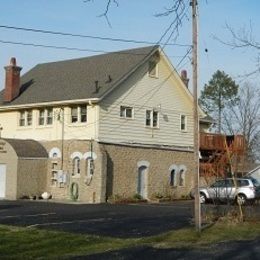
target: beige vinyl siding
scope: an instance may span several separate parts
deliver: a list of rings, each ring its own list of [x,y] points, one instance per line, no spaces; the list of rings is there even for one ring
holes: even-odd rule
[[[185,146],[193,146],[192,98],[188,95],[184,85],[180,81],[176,74],[171,72],[163,57],[159,63],[159,78],[150,78],[147,72],[148,68],[148,63],[143,65],[138,71],[124,82],[124,85],[120,86],[101,102],[100,107],[100,113],[99,140],[103,141],[121,143],[119,142],[168,145]],[[159,112],[159,128],[151,128],[145,126],[145,118],[146,110],[151,110],[154,109]],[[120,118],[120,105],[133,107],[133,118],[130,119]],[[180,131],[180,114],[187,116],[187,131]]]

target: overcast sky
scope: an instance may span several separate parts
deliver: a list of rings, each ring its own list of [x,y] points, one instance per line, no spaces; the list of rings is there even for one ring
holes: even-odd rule
[[[107,0],[94,0],[86,3],[82,0],[9,0],[0,2],[0,26],[11,26],[65,32],[76,34],[157,42],[173,20],[173,16],[159,18],[154,15],[164,11],[166,7],[170,7],[173,0],[117,0],[120,6],[112,5],[108,15],[111,27],[107,23],[106,18],[97,16],[103,13],[106,7]],[[226,22],[236,30],[252,25],[253,32],[257,40],[260,23],[259,16],[260,0],[199,0],[199,83],[201,87],[206,83],[217,69],[223,70],[232,76],[235,80],[239,81],[238,75],[254,70],[256,66],[256,53],[246,49],[234,50],[214,40],[214,35],[228,42],[231,38],[230,34],[225,27]],[[0,28],[0,41],[27,43],[42,45],[63,46],[72,48],[88,49],[92,51],[75,51],[8,44],[0,42],[1,53],[0,58],[0,65],[2,69],[0,75],[0,88],[4,88],[4,66],[8,64],[11,57],[16,57],[18,65],[23,67],[22,73],[24,73],[39,63],[96,55],[103,51],[107,52],[146,46],[146,44],[141,44],[107,41],[95,39],[43,34]],[[176,43],[184,45],[191,45],[191,25],[189,0],[184,0],[187,4],[187,16],[183,20],[177,40],[171,39],[168,43]],[[173,65],[177,66],[188,50],[188,46],[166,46],[164,50],[169,57]],[[187,69],[190,75],[191,68],[190,55],[185,58],[177,69]],[[258,76],[254,80],[259,82]]]

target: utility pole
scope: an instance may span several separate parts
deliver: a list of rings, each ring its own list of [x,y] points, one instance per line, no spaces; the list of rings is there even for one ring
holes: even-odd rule
[[[65,121],[64,116],[64,107],[61,107],[60,114],[61,114],[62,111],[62,116],[60,115],[62,126],[61,139],[61,170],[63,170],[64,166],[64,123],[65,125],[64,119]]]
[[[195,225],[197,232],[201,232],[201,207],[200,203],[199,184],[199,127],[198,104],[198,72],[197,59],[198,61],[197,54],[198,37],[197,26],[197,0],[191,0],[190,5],[191,3],[192,9],[192,47],[193,45],[192,54],[192,59],[193,81],[193,110],[194,132],[194,184],[195,192],[194,209]]]

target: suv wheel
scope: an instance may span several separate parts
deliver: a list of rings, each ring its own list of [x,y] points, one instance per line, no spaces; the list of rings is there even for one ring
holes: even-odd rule
[[[237,197],[237,204],[241,205],[245,205],[247,200],[246,196],[243,194],[238,194]]]
[[[200,193],[200,203],[202,204],[206,203],[206,197],[204,193]]]

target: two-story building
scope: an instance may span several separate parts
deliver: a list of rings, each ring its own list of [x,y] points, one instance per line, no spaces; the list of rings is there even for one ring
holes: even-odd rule
[[[1,128],[0,153],[0,197],[8,199],[18,199],[25,196],[37,196],[46,190],[56,199],[66,199],[70,198],[89,203],[105,202],[110,196],[132,197],[136,194],[148,199],[160,194],[178,198],[188,194],[193,185],[194,172],[192,96],[187,86],[186,72],[180,77],[161,48],[157,46],[152,46],[99,55],[85,58],[41,64],[36,66],[20,77],[21,67],[17,66],[15,58],[11,59],[10,65],[6,66],[6,84],[0,95],[0,122]],[[201,120],[204,127],[209,122]],[[200,110],[201,117],[207,116]]]

